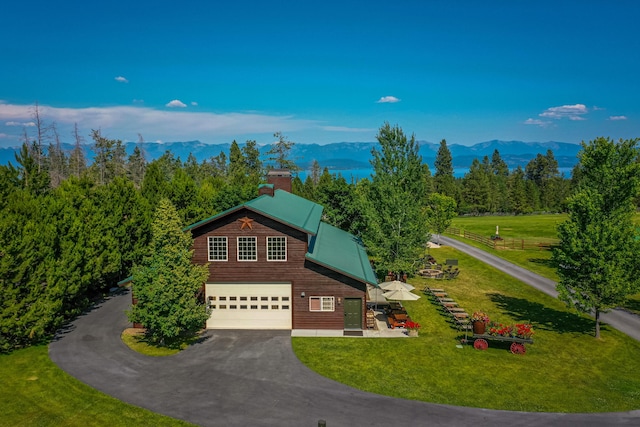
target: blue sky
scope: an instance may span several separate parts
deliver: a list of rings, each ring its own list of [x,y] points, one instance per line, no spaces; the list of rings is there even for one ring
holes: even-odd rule
[[[19,145],[25,130],[35,136],[32,116],[36,101],[45,124],[54,123],[62,142],[73,142],[71,132],[75,123],[88,143],[91,129],[99,129],[106,137],[128,141],[176,141],[199,140],[208,144],[255,139],[260,145],[273,142],[273,132],[282,131],[290,140],[303,144],[374,140],[378,129],[386,120],[421,140],[469,145],[491,139],[578,142],[605,135],[615,139],[640,137],[640,2],[634,1],[346,1],[298,2],[237,0],[233,2],[195,1],[33,1],[4,3],[0,23],[0,146]]]

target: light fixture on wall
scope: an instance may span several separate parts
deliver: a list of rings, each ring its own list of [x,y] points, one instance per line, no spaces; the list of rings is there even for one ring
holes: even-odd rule
[[[338,297],[337,302],[338,300],[338,305],[341,305],[342,299],[341,297]]]
[[[304,298],[305,296],[305,292],[301,292],[300,296],[302,297],[300,298]]]

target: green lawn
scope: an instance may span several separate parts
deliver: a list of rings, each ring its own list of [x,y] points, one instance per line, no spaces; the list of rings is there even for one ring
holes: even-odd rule
[[[391,396],[445,404],[523,411],[582,412],[626,411],[640,408],[640,376],[631,374],[640,370],[640,343],[605,325],[601,341],[593,338],[594,321],[569,312],[562,303],[450,247],[430,251],[437,259],[458,258],[462,274],[453,281],[436,281],[420,278],[409,280],[420,290],[426,283],[444,288],[469,312],[483,309],[494,320],[507,323],[531,322],[535,329],[535,343],[527,346],[527,354],[523,356],[511,355],[506,346],[491,342],[487,352],[476,351],[470,346],[457,347],[463,334],[452,328],[437,306],[426,297],[404,303],[412,317],[423,325],[419,338],[397,339],[293,338],[294,350],[302,362],[322,375],[363,390]]]
[[[187,426],[191,424],[157,414],[147,410],[127,404],[106,395],[76,380],[58,368],[49,358],[47,346],[37,346],[13,352],[8,355],[0,355],[0,425],[13,426],[168,426]]]

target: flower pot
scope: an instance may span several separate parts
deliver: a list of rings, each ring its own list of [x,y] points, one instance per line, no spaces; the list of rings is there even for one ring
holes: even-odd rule
[[[486,326],[485,322],[481,321],[476,321],[472,322],[473,329],[473,333],[479,335],[484,334],[486,330]]]
[[[416,330],[408,330],[408,336],[411,337],[418,337],[418,332],[420,331]]]

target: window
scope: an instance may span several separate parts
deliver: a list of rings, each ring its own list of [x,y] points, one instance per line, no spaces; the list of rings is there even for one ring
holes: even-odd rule
[[[287,261],[286,246],[286,237],[267,237],[267,261]]]
[[[331,312],[335,311],[335,302],[334,304],[335,298],[333,297],[310,297],[309,300],[310,311],[315,312]]]
[[[238,261],[257,261],[257,250],[256,237],[237,237],[237,257]]]
[[[227,237],[212,236],[208,238],[209,256],[209,261],[228,261],[227,249],[228,248],[227,241]]]

